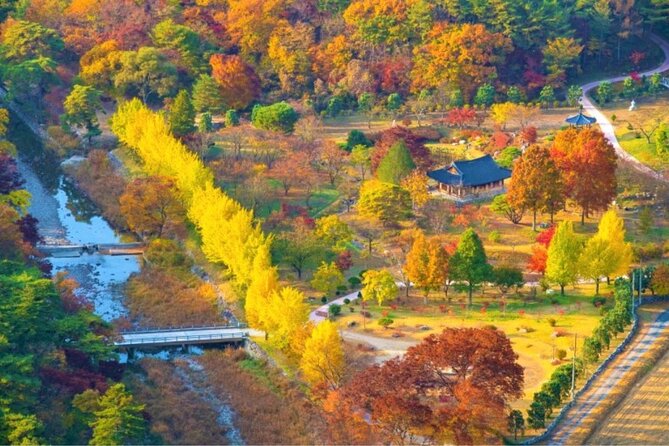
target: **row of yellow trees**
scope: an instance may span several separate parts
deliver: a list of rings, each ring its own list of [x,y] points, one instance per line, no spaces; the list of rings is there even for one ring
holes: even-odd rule
[[[121,104],[112,119],[112,131],[140,158],[145,173],[172,178],[188,212],[188,217],[200,233],[203,251],[209,261],[226,264],[233,281],[242,292],[246,291],[245,310],[249,324],[271,333],[270,340],[277,348],[301,358],[301,365],[305,378],[313,384],[337,385],[343,366],[343,354],[339,334],[332,323],[324,323],[313,329],[308,322],[309,307],[304,303],[304,295],[293,287],[280,287],[277,268],[272,265],[270,251],[272,237],[265,235],[256,221],[251,210],[246,209],[215,186],[212,172],[186,146],[173,136],[164,115],[151,110],[137,99]]]
[[[602,277],[614,277],[628,273],[633,259],[633,253],[631,244],[625,241],[625,229],[623,220],[618,216],[615,210],[609,209],[602,217],[599,224],[597,233],[585,241],[574,232],[572,221],[561,222],[557,227],[548,249],[545,275],[548,281],[559,285],[563,295],[565,286],[576,282],[579,277],[594,280],[596,285],[596,294],[599,294],[599,285]]]

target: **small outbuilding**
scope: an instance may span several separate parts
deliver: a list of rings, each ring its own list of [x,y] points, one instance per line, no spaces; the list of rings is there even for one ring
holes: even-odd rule
[[[570,116],[564,120],[571,126],[578,127],[589,126],[596,123],[596,118],[585,115],[581,110],[578,114]]]
[[[458,160],[443,168],[428,172],[427,176],[436,182],[435,193],[447,199],[461,203],[465,203],[482,199],[490,198],[505,192],[504,181],[511,177],[511,171],[499,166],[489,154],[482,157],[470,160]]]

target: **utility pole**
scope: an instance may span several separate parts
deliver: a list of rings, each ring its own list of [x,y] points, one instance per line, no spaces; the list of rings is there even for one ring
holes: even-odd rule
[[[633,294],[633,302],[638,305],[640,302],[641,296],[640,296],[642,288],[643,278],[643,271],[640,266],[638,273],[639,271],[639,276],[637,282],[636,280],[637,290],[637,295],[635,299],[634,295],[634,291]]]
[[[570,390],[572,402],[574,400],[575,396],[575,360],[576,356],[577,338],[577,333],[574,333],[573,358],[572,356],[572,375],[571,390]]]
[[[635,302],[635,298],[634,294],[635,290],[635,282],[636,270],[632,270],[632,279],[631,283],[632,287],[632,291],[631,295],[632,299],[632,309],[634,308]]]
[[[365,302],[362,296],[362,292],[358,292],[358,296],[360,300],[361,306],[361,313],[363,325],[363,331],[366,331],[366,325],[365,306]]]

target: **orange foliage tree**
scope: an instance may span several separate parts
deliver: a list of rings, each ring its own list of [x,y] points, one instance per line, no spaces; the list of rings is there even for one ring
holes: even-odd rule
[[[510,181],[507,196],[508,204],[517,209],[530,209],[534,216],[532,226],[535,230],[537,212],[548,210],[551,214],[551,220],[554,213],[563,202],[563,188],[561,174],[552,158],[548,149],[542,146],[535,145],[528,148],[522,156],[515,162],[512,177]]]
[[[414,49],[414,68],[412,72],[413,86],[416,91],[425,88],[437,88],[444,84],[461,89],[467,98],[471,98],[476,88],[485,82],[497,78],[497,66],[504,62],[506,54],[513,48],[510,39],[502,34],[489,32],[483,24],[446,25],[440,22],[429,32],[423,44]]]
[[[228,32],[232,38],[232,42],[240,47],[242,53],[248,60],[257,59],[266,52],[270,36],[276,27],[281,24],[287,24],[286,20],[281,18],[286,6],[287,0],[229,0],[227,14],[225,18],[225,24]]]
[[[326,410],[335,409],[356,417],[368,416],[370,428],[380,441],[395,444],[413,443],[420,437],[441,443],[473,444],[478,443],[491,443],[495,431],[503,429],[506,418],[504,414],[510,401],[522,395],[524,374],[508,338],[500,331],[492,329],[462,328],[448,328],[439,335],[431,335],[420,344],[409,349],[403,358],[390,360],[383,364],[370,367],[351,379],[336,395],[331,395],[325,406]]]
[[[185,213],[173,181],[167,178],[155,177],[147,177],[134,180],[128,184],[124,193],[120,198],[120,209],[124,216],[130,229],[144,236],[150,236],[161,237],[165,230],[174,229],[183,223]]]
[[[430,291],[438,289],[445,285],[448,268],[448,255],[441,243],[437,238],[431,238],[427,239],[422,231],[418,231],[415,236],[412,246],[406,257],[406,262],[404,266],[405,273],[412,283],[423,290],[424,298],[426,304],[429,295]]]
[[[319,77],[333,86],[345,75],[347,66],[353,57],[352,45],[344,35],[338,35],[328,42],[320,45],[312,49],[313,59],[313,71]]]
[[[614,148],[599,129],[594,127],[589,127],[581,129],[571,128],[557,132],[551,151],[557,165],[561,169],[567,195],[571,199],[581,207],[581,220],[582,224],[592,211],[601,211],[606,210],[616,194],[617,183],[616,176],[617,158]]]
[[[210,62],[212,69],[212,76],[220,87],[223,100],[228,107],[235,109],[242,109],[247,107],[260,93],[260,80],[251,66],[247,64],[238,56],[234,55],[228,56],[221,54],[215,54],[210,57]]]
[[[303,183],[306,178],[313,177],[315,173],[308,156],[305,152],[294,152],[278,160],[269,172],[270,177],[280,182],[284,191],[284,195],[287,196],[291,188]]]

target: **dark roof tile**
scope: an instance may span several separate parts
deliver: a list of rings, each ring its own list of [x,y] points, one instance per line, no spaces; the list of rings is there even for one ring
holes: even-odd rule
[[[489,154],[485,156],[471,160],[454,161],[450,166],[429,172],[428,177],[445,184],[468,186],[478,186],[506,179],[511,176],[511,171],[497,165],[497,164]],[[455,174],[448,171],[451,167],[455,168],[460,174]]]

